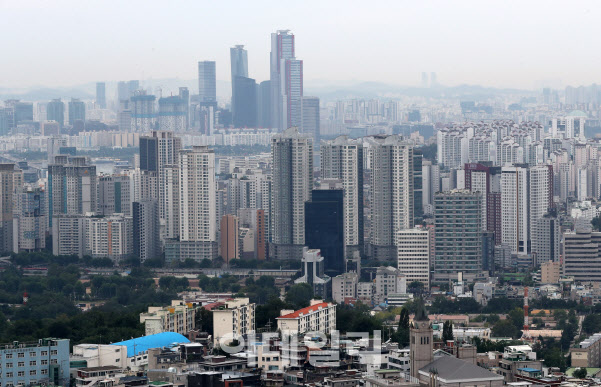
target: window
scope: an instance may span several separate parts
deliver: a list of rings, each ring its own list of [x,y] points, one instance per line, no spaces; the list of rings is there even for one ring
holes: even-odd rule
[[[51,364],[57,364],[57,359],[51,359],[50,365]]]
[[[51,353],[51,355],[57,355],[58,353],[58,351],[56,350],[52,350]]]
[[[6,363],[6,368],[12,368],[13,367],[13,363]]]
[[[47,375],[48,373],[48,369],[42,369],[41,372],[42,375]]]
[[[19,368],[24,367],[25,367],[25,362],[18,362],[18,366]]]
[[[18,354],[18,358],[23,358],[25,357],[25,353],[21,352],[19,353]]]
[[[47,359],[43,359],[42,361],[41,359],[41,365],[48,365],[48,361]]]
[[[22,377],[25,376],[25,372],[23,371],[18,371],[18,377]]]
[[[12,378],[13,376],[13,372],[7,372],[6,375],[7,378]]]
[[[36,370],[30,370],[29,375],[31,376],[35,376],[37,374]]]
[[[6,354],[5,358],[8,359],[12,359],[13,356],[12,353],[7,353],[9,354]]]
[[[41,356],[48,356],[48,351],[41,351]]]
[[[30,361],[30,366],[36,366],[37,364],[38,363],[34,360],[35,361]]]
[[[37,353],[32,351],[33,352],[29,352],[29,356],[32,357],[36,357],[37,355]]]

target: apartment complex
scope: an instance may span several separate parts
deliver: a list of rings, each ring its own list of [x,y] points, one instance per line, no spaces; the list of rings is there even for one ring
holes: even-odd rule
[[[255,331],[255,304],[250,302],[248,298],[240,298],[227,300],[224,305],[212,310],[213,315],[214,337],[214,344],[219,345],[221,338],[225,342],[229,342],[242,335],[245,335]]]
[[[336,305],[318,300],[311,300],[311,306],[295,311],[289,310],[282,310],[280,317],[277,317],[278,329],[282,332],[290,334],[303,334],[309,332],[321,332],[327,334],[336,329]]]
[[[194,328],[195,320],[195,308],[190,304],[174,305],[167,307],[149,307],[148,312],[140,314],[140,323],[144,323],[146,336],[164,332],[174,332],[185,335]]]

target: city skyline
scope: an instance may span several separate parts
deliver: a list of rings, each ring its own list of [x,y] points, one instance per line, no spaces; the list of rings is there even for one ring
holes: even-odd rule
[[[50,5],[4,1],[0,7],[7,20],[0,28],[0,33],[14,37],[5,42],[11,59],[0,64],[0,73],[11,75],[4,81],[3,88],[16,88],[69,86],[99,81],[113,82],[122,79],[195,78],[195,66],[198,61],[213,60],[217,63],[217,80],[229,80],[230,71],[229,48],[242,43],[248,51],[248,70],[258,82],[269,79],[269,35],[274,31],[287,28],[298,37],[296,55],[307,63],[304,70],[306,80],[384,82],[394,85],[420,86],[422,72],[436,72],[439,83],[445,85],[471,84],[528,89],[547,84],[551,86],[590,84],[595,83],[601,55],[587,48],[596,46],[595,16],[600,6],[592,2],[580,2],[570,7],[549,6],[540,2],[521,3],[522,11],[518,13],[504,3],[436,2],[429,5],[391,2],[380,2],[361,7],[344,7],[341,2],[289,4],[266,2],[240,3],[226,7],[218,3],[198,4],[192,3],[177,11],[177,22],[166,21],[161,2],[144,2],[145,16],[138,22],[127,19],[140,5],[135,1],[113,7],[62,1]],[[38,72],[39,58],[57,57],[55,46],[50,42],[61,42],[59,60],[45,61],[45,72]],[[219,22],[216,16],[225,12],[230,16],[227,23]],[[77,23],[69,16],[73,12],[87,23]],[[100,28],[105,20],[112,28]],[[31,26],[23,32],[22,24]],[[19,49],[26,44],[29,50]]]

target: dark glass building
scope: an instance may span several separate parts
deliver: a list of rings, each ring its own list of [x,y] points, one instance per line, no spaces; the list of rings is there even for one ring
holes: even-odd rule
[[[321,254],[324,258],[325,273],[331,277],[338,275],[344,272],[345,266],[344,245],[343,190],[312,190],[312,200],[305,203],[305,245],[312,249],[321,249]]]
[[[233,93],[232,102],[236,109],[232,111],[233,117],[233,123],[235,128],[253,128],[257,127],[257,85],[255,79],[240,76],[236,76],[233,86]]]

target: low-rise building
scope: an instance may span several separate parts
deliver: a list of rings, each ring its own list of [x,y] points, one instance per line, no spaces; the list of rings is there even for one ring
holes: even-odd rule
[[[466,361],[457,358],[453,356],[441,356],[418,371],[419,375],[420,385],[425,385],[443,387],[462,387],[475,386],[502,387],[504,384],[503,376],[491,372],[483,368]]]
[[[335,302],[339,303],[344,303],[345,299],[350,298],[357,298],[357,292],[358,276],[356,272],[347,272],[349,273],[344,273],[333,278],[332,279],[332,297]]]
[[[71,358],[72,362],[80,361],[85,362],[85,367],[100,367],[109,366],[122,368],[124,369],[128,366],[127,361],[127,347],[107,344],[79,344],[73,346]]]
[[[376,304],[385,303],[389,294],[405,294],[407,287],[406,276],[397,269],[393,267],[383,267],[378,268],[376,272],[375,287],[374,300]]]
[[[239,298],[227,300],[224,305],[212,309],[213,316],[214,336],[214,344],[218,345],[223,337],[225,343],[233,340],[237,337],[246,335],[255,331],[255,304],[250,302],[249,298]]]
[[[0,347],[0,379],[3,387],[14,386],[43,385],[68,385],[70,380],[69,371],[70,367],[69,354],[69,340],[49,338],[33,342],[14,342]]]
[[[140,314],[140,322],[145,324],[145,335],[151,335],[164,332],[176,332],[185,335],[194,328],[195,318],[195,308],[190,305],[179,305],[164,307],[149,307],[148,312]]]
[[[125,346],[127,350],[127,365],[130,369],[137,370],[145,367],[149,364],[148,355],[148,350],[155,348],[170,347],[182,343],[189,343],[190,341],[182,335],[174,332],[165,332],[157,334],[135,338],[128,340],[111,344],[113,346],[121,347]]]
[[[570,348],[570,353],[573,367],[597,368],[601,367],[601,333],[597,333],[577,344],[576,348]]]
[[[559,283],[559,279],[561,275],[561,261],[548,261],[541,264],[541,283],[546,284],[555,284]]]
[[[518,345],[516,346],[506,346],[504,353],[499,365],[499,372],[504,378],[507,383],[517,381],[516,375],[518,375],[520,369],[534,369],[542,371],[543,362],[536,359],[536,351],[535,353],[529,345]]]
[[[336,305],[318,300],[311,300],[311,306],[295,311],[289,310],[282,310],[280,317],[277,318],[278,328],[281,332],[285,332],[289,334],[303,334],[307,332],[320,332],[328,334],[332,331],[336,329]]]
[[[370,306],[373,305],[374,299],[374,282],[359,282],[357,285],[357,299],[363,303]]]

